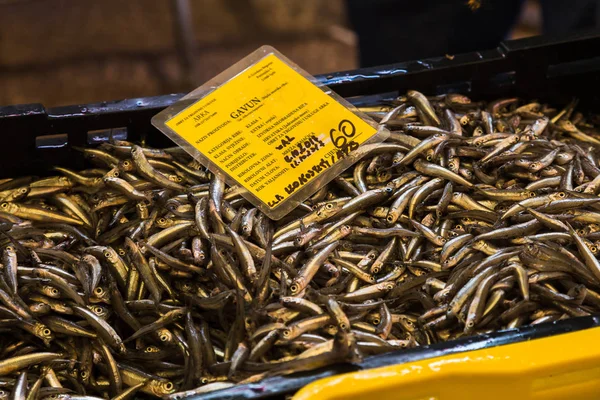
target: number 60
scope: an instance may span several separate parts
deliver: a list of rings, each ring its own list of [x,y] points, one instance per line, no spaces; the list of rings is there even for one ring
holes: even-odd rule
[[[330,129],[330,138],[333,143],[337,148],[342,149],[346,147],[348,139],[354,136],[356,132],[356,128],[352,122],[348,120],[343,120],[339,122],[338,129]],[[340,132],[337,134],[335,133]]]

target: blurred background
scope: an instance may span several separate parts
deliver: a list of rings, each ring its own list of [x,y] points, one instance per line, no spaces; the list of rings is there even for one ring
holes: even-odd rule
[[[482,34],[486,29],[485,13],[495,20],[501,7],[497,1],[450,1],[454,8],[483,23],[483,27],[465,21],[442,24],[433,17],[423,20],[419,13],[436,15],[411,4],[428,2],[377,0],[118,0],[89,1],[68,0],[0,0],[0,105],[30,103],[42,103],[47,107],[190,91],[263,44],[273,45],[313,75],[372,65],[438,55],[454,50],[480,50],[475,46],[494,47],[488,43],[473,43],[459,37],[457,43],[444,39],[450,36],[448,29],[465,31],[471,38]],[[504,38],[518,38],[540,34],[543,28],[541,7],[537,1],[507,0],[501,4],[510,4],[510,16],[503,15],[502,29],[496,29],[493,44]],[[457,18],[440,14],[438,18]]]

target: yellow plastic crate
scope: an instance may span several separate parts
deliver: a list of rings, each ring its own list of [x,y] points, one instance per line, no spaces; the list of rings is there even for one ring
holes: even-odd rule
[[[570,333],[428,359],[340,375],[315,381],[297,392],[293,400],[323,399],[328,400],[380,400],[387,399],[410,400],[508,400],[600,399],[600,327]]]

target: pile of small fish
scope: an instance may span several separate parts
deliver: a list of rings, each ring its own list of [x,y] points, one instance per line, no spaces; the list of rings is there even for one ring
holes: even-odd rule
[[[240,188],[227,186],[179,148],[153,149],[114,139],[95,148],[79,149],[95,166],[78,172],[57,166],[57,176],[0,180],[0,398],[126,399],[141,395],[177,398],[276,375],[309,370],[335,363],[360,361],[362,357],[482,333],[598,313],[600,307],[600,169],[597,151],[600,133],[591,120],[575,110],[576,100],[561,109],[513,98],[478,104],[461,95],[427,97],[413,90],[395,100],[360,108],[392,132],[387,142],[359,147],[362,159],[279,222],[271,221],[244,199]]]

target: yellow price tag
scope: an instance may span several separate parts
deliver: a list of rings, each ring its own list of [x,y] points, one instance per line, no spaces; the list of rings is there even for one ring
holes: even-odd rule
[[[237,74],[223,84],[195,102],[165,119],[164,125],[172,132],[176,134],[191,146],[214,173],[214,167],[248,192],[252,201],[271,217],[276,219],[290,211],[273,212],[293,196],[297,202],[305,199],[334,177],[319,179],[325,173],[365,142],[377,134],[379,130],[311,82],[272,52]],[[320,183],[319,187],[311,187],[313,182]],[[302,200],[297,199],[300,192],[303,196]]]

